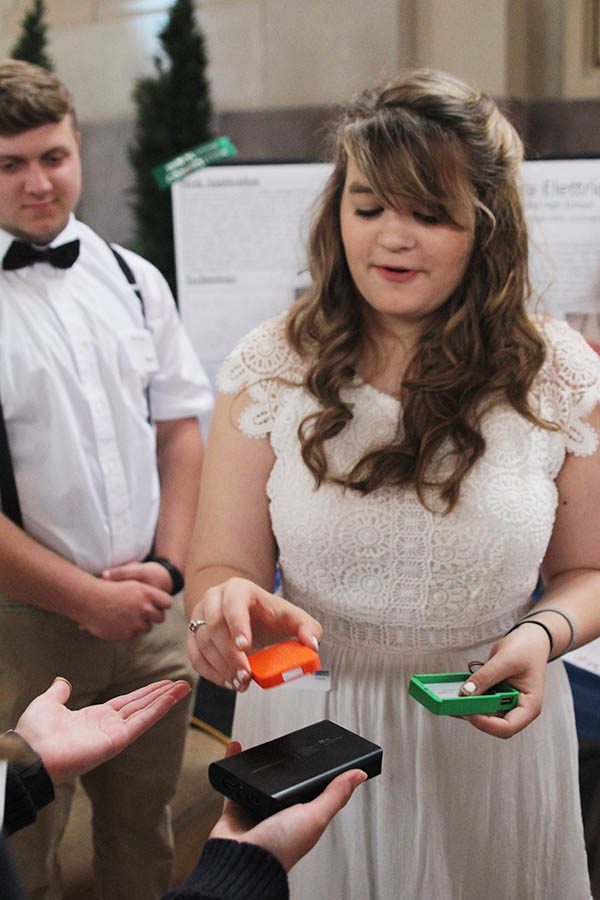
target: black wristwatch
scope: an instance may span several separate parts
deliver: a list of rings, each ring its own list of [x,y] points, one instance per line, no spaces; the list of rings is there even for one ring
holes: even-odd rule
[[[183,590],[185,582],[184,577],[180,569],[176,566],[167,558],[152,555],[147,557],[147,561],[156,562],[165,568],[170,575],[172,580],[172,588],[169,594],[174,595]]]

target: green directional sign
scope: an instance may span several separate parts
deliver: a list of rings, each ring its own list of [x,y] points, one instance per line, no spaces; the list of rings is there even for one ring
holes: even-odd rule
[[[228,137],[222,136],[207,142],[200,144],[167,162],[153,168],[152,173],[160,188],[165,189],[169,187],[175,182],[194,171],[219,162],[237,155],[237,149]]]

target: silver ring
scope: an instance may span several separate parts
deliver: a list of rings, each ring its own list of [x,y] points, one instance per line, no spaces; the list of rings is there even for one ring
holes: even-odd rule
[[[189,622],[188,627],[189,631],[193,634],[196,634],[197,631],[201,626],[206,625],[206,621],[199,619],[194,619]]]
[[[468,663],[468,669],[471,674],[473,674],[480,668],[484,666],[483,662],[479,660],[473,660]]]

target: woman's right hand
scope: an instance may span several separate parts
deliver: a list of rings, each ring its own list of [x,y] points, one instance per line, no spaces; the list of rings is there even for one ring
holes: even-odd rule
[[[294,638],[316,650],[323,631],[317,620],[298,607],[242,578],[234,577],[209,589],[192,609],[191,618],[204,623],[188,636],[188,651],[192,665],[199,674],[213,683],[242,691],[247,688],[250,678],[250,667],[247,655],[251,650],[289,638]]]

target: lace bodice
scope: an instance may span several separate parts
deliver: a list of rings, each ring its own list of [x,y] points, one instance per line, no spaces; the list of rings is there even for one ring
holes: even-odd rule
[[[600,400],[600,361],[580,335],[561,322],[545,319],[543,326],[549,353],[533,389],[534,406],[541,416],[557,423],[561,429],[553,432],[530,424],[507,404],[496,405],[483,422],[486,452],[463,482],[459,503],[449,515],[439,515],[423,507],[412,490],[385,488],[365,496],[328,483],[315,490],[314,480],[301,458],[297,430],[302,419],[316,409],[316,402],[302,386],[304,363],[286,344],[281,316],[260,325],[243,340],[224,363],[218,380],[221,391],[229,393],[247,390],[249,400],[239,420],[240,430],[250,437],[269,438],[276,458],[267,485],[273,530],[279,547],[283,595],[318,618],[328,635],[345,644],[392,652],[467,647],[502,635],[528,605],[552,531],[557,499],[555,480],[567,452],[583,455],[594,453],[599,439],[585,419]],[[353,407],[353,420],[327,445],[328,458],[344,472],[366,452],[393,438],[401,411],[398,400],[357,379],[341,394]]]

